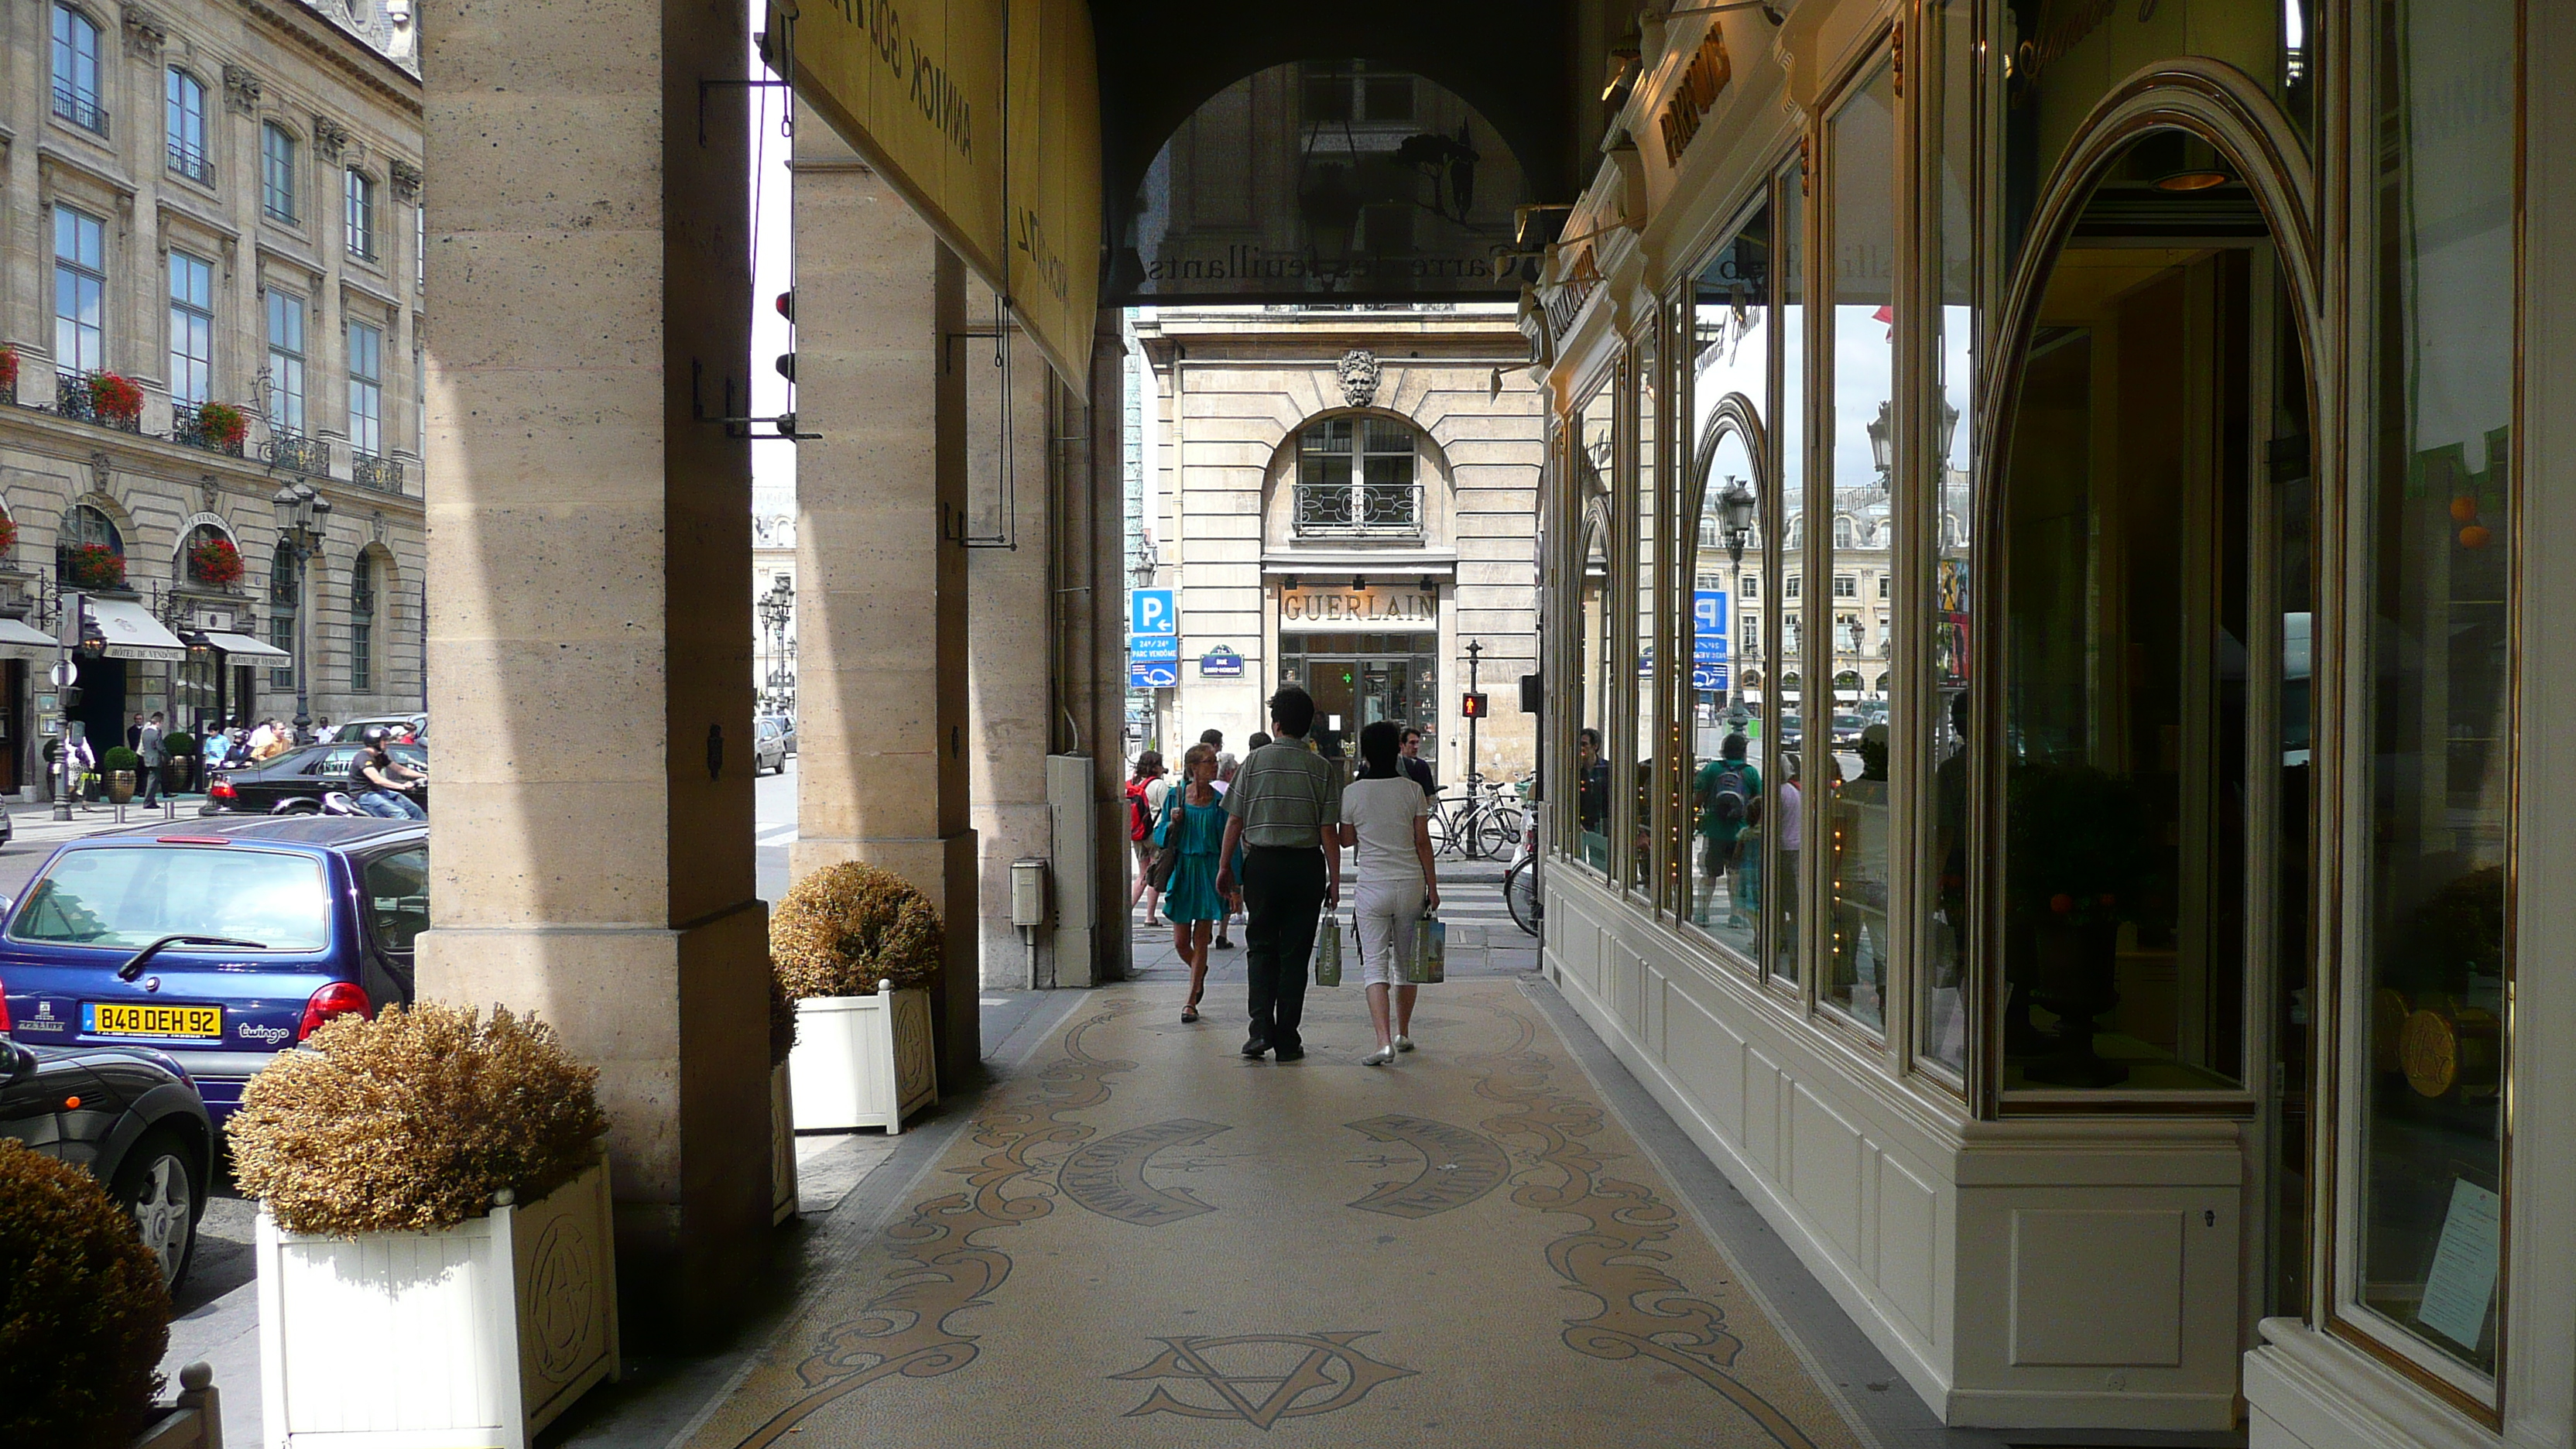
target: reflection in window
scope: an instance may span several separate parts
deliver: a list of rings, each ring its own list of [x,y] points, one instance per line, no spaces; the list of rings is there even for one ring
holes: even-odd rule
[[[2376,430],[2365,495],[2371,570],[2362,613],[2368,629],[2365,818],[2353,838],[2369,842],[2366,956],[2371,977],[2359,1014],[2368,1043],[2349,1055],[2365,1066],[2357,1276],[2363,1301],[2430,1349],[2485,1375],[2495,1372],[2502,1307],[2498,1282],[2508,947],[2511,733],[2512,420],[2514,399],[2515,23],[2512,9],[2381,0],[2378,71],[2389,135],[2378,183]]]
[[[1927,104],[1936,114],[1927,126],[1940,145],[1936,181],[1936,305],[1929,315],[1936,396],[1924,422],[1931,430],[1927,460],[1930,484],[1917,503],[1932,548],[1927,620],[1931,638],[1926,707],[1917,718],[1930,737],[1924,758],[1931,768],[1931,816],[1917,899],[1924,924],[1917,1053],[1953,1074],[1964,1072],[1969,908],[1969,653],[1972,569],[1961,521],[1971,514],[1976,461],[1972,453],[1975,373],[1975,257],[1971,182],[1974,159],[1974,12],[1970,0],[1941,0],[1925,9],[1927,53],[1936,56],[1940,72]],[[1889,575],[1882,575],[1880,596],[1888,597]]]
[[[1791,985],[1800,981],[1799,926],[1804,917],[1801,865],[1805,823],[1801,770],[1804,750],[1802,688],[1804,646],[1801,609],[1793,605],[1773,610],[1779,632],[1768,653],[1779,664],[1780,686],[1764,696],[1767,729],[1775,740],[1763,805],[1766,855],[1761,891],[1769,913],[1769,978]],[[1778,344],[1776,430],[1771,451],[1780,477],[1770,492],[1780,522],[1773,565],[1781,570],[1779,592],[1784,601],[1799,601],[1807,470],[1804,463],[1805,351],[1803,215],[1806,197],[1804,167],[1793,165],[1778,176],[1774,213],[1778,240],[1774,290]]]
[[[1603,729],[1609,719],[1609,669],[1612,612],[1609,607],[1609,509],[1606,485],[1613,447],[1612,400],[1606,386],[1596,390],[1574,417],[1574,459],[1577,505],[1586,518],[1577,557],[1581,572],[1579,636],[1580,681],[1574,721],[1576,727],[1575,856],[1597,871],[1608,872],[1609,780]]]
[[[1635,650],[1628,773],[1631,781],[1627,827],[1630,850],[1628,877],[1630,884],[1653,891],[1657,880],[1652,825],[1657,787],[1655,754],[1663,735],[1658,726],[1655,572],[1660,563],[1656,537],[1659,493],[1655,462],[1660,440],[1659,327],[1650,310],[1634,355],[1638,441],[1631,456],[1634,542],[1633,607],[1629,618]]]
[[[1834,252],[1831,328],[1833,398],[1829,469],[1835,507],[1832,594],[1839,600],[1856,596],[1856,519],[1885,517],[1891,490],[1895,247],[1895,101],[1892,69],[1884,64],[1829,118],[1827,135]],[[1829,967],[1819,998],[1872,1030],[1883,1026],[1888,924],[1889,756],[1886,726],[1856,714],[1865,641],[1857,614],[1837,613],[1830,643],[1835,671],[1830,757],[1835,768],[1818,772],[1828,789],[1823,805],[1831,929]]]

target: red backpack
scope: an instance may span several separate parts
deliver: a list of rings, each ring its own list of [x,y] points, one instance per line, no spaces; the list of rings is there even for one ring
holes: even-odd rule
[[[1152,825],[1146,801],[1146,789],[1149,782],[1142,779],[1132,779],[1125,785],[1125,794],[1129,805],[1131,841],[1143,842],[1150,837]]]

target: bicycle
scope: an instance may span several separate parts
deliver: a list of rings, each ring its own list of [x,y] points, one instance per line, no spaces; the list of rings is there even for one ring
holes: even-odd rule
[[[1502,783],[1489,781],[1455,796],[1436,797],[1428,828],[1437,855],[1480,860],[1500,855],[1522,834],[1524,815],[1517,793],[1507,794]]]
[[[1518,855],[1504,876],[1503,896],[1512,920],[1525,934],[1536,937],[1541,934],[1544,907],[1539,894],[1539,852],[1537,848],[1537,815],[1530,812],[1521,840]]]

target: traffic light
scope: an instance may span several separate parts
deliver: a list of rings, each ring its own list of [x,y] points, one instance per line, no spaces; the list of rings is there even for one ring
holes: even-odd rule
[[[791,290],[779,292],[773,302],[777,313],[792,323],[794,319],[794,292]]]
[[[1476,719],[1488,717],[1490,712],[1489,695],[1481,691],[1465,693],[1462,697],[1462,705],[1461,714],[1463,718]]]

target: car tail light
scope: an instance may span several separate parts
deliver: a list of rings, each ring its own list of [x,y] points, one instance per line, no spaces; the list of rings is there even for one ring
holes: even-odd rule
[[[13,1022],[8,1008],[5,990],[5,983],[0,983],[0,1035],[5,1035],[13,1030]]]
[[[237,794],[228,777],[218,775],[210,784],[208,793],[210,800],[229,801],[237,798]]]
[[[297,1034],[297,1041],[302,1042],[331,1018],[353,1012],[362,1016],[372,1017],[372,1006],[364,990],[354,983],[336,982],[324,986],[314,992],[308,1000]]]

